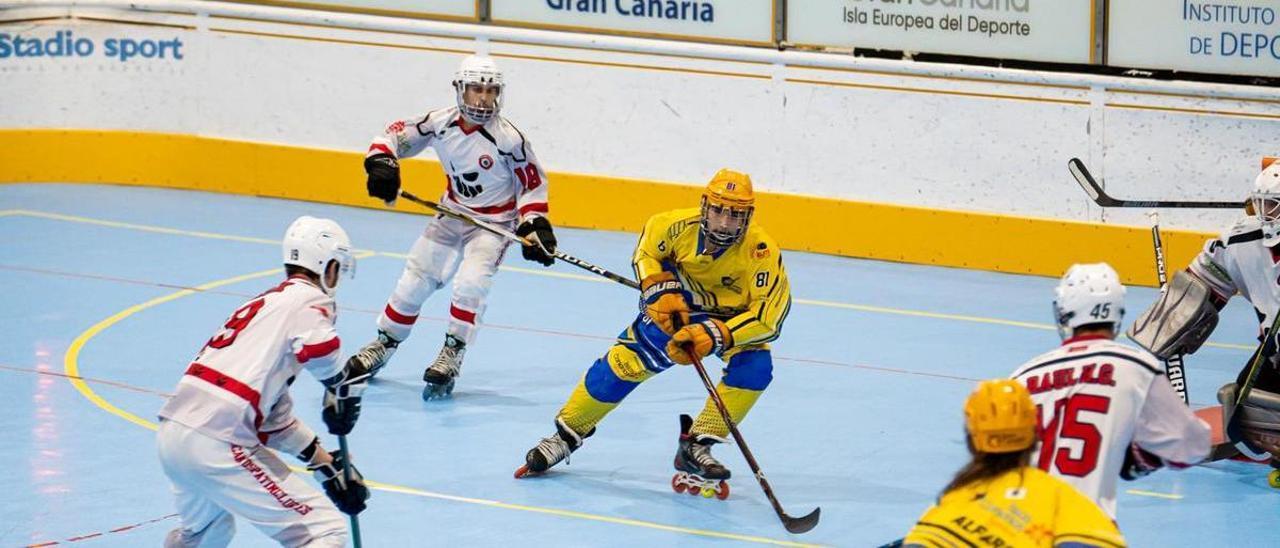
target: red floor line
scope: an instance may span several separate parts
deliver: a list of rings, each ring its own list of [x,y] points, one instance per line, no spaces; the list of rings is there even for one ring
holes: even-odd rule
[[[95,532],[68,538],[62,541],[48,541],[26,545],[26,548],[39,548],[58,545],[64,543],[70,543],[102,537],[108,534],[114,534],[128,531],[158,522],[173,518],[179,515],[175,513],[129,525],[119,527],[103,532]]]
[[[173,394],[140,387],[116,381],[101,379],[69,375],[58,372],[40,369],[23,368],[0,364],[0,370],[5,370],[18,372],[38,374],[70,379],[76,379],[88,382],[102,384],[138,392],[156,395],[168,398]]]

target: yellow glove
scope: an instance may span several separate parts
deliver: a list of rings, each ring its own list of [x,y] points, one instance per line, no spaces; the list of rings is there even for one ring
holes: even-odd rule
[[[642,290],[642,304],[647,315],[661,330],[669,335],[675,332],[678,328],[688,324],[690,308],[682,293],[683,287],[675,275],[669,272],[661,272],[647,277],[641,282]]]
[[[722,321],[715,319],[708,319],[702,322],[686,326],[678,330],[668,343],[666,350],[670,358],[678,364],[686,365],[694,363],[685,348],[692,346],[692,350],[701,358],[711,354],[718,354],[732,346],[732,337],[726,325]]]

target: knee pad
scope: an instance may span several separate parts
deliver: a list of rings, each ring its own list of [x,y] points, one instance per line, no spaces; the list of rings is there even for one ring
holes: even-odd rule
[[[764,391],[772,381],[772,364],[771,353],[766,350],[747,350],[732,356],[726,368],[726,374],[722,380],[724,384],[731,387],[757,391]]]
[[[584,379],[584,384],[589,395],[602,403],[617,403],[626,397],[636,386],[653,375],[644,365],[639,357],[635,352],[620,345],[614,345],[605,356],[597,360],[589,369]]]

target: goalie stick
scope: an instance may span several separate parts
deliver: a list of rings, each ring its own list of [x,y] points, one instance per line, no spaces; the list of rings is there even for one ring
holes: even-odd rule
[[[1164,361],[1166,375],[1171,385],[1184,402],[1189,405],[1189,400],[1183,360],[1183,355],[1179,353],[1174,355]],[[1153,242],[1156,272],[1161,292],[1167,291],[1167,283],[1166,268],[1162,242],[1159,226],[1159,218],[1157,213],[1151,212],[1152,226],[1151,232]]]
[[[733,421],[701,362],[690,349],[686,349],[694,359],[694,365],[704,385],[737,443],[738,446],[774,510],[788,532],[798,534],[810,531],[817,525],[820,515],[820,507],[804,516],[797,518],[789,516],[778,501],[763,473]],[[444,207],[434,202],[422,199],[406,191],[401,191],[400,196],[408,200],[436,211],[444,215],[473,225],[523,245],[529,243],[506,229],[474,218],[468,215]],[[641,289],[637,282],[556,250],[554,257],[636,290]]]
[[[1278,314],[1269,329],[1264,332],[1262,341],[1252,355],[1242,384],[1238,386],[1233,406],[1230,415],[1226,417],[1224,432],[1225,441],[1213,447],[1209,456],[1205,462],[1210,462],[1235,457],[1239,452],[1232,440],[1239,440],[1244,439],[1241,432],[1239,407],[1244,403],[1251,391],[1261,370],[1262,366],[1274,356],[1275,349],[1272,349],[1272,354],[1267,354],[1267,341],[1272,339],[1280,325],[1280,314]]]
[[[521,245],[532,245],[532,242],[518,236],[505,228],[474,218],[464,213],[458,212],[431,201],[420,198],[406,191],[401,191],[399,195],[408,200],[438,212],[443,215],[478,227]],[[638,282],[622,276],[578,258],[557,250],[552,254],[555,258],[639,291],[640,287]]]
[[[1177,201],[1155,200],[1128,200],[1115,198],[1107,194],[1100,184],[1092,175],[1079,158],[1071,158],[1068,163],[1068,168],[1078,183],[1096,204],[1103,207],[1146,208],[1177,208],[1200,209],[1232,209],[1244,207],[1242,201]]]

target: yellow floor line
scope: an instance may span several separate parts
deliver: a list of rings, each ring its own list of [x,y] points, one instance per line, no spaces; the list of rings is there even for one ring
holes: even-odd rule
[[[1028,322],[976,316],[943,313],[810,299],[796,298],[792,302],[802,305],[851,310],[864,312],[986,324],[1041,330],[1054,330],[1055,326],[1046,323]],[[88,224],[157,233],[243,242],[279,245],[277,240],[223,234],[103,220],[86,217],[29,210],[16,209],[0,211],[0,216],[17,215]],[[500,270],[539,276],[600,283],[613,283],[603,277],[511,266],[501,266]],[[407,254],[372,250],[358,250],[359,257],[378,256],[400,259],[407,259]],[[1235,350],[1253,351],[1257,346],[1211,342],[1207,342],[1204,346]]]
[[[158,428],[156,423],[122,409],[100,397],[82,378],[79,368],[79,357],[82,349],[90,340],[108,328],[141,311],[197,293],[249,280],[271,276],[280,276],[284,273],[280,267],[211,282],[158,297],[122,310],[95,324],[77,336],[71,344],[64,356],[64,370],[69,380],[79,393],[99,408],[144,428],[154,431]],[[407,487],[370,481],[370,488],[417,496],[529,512],[667,531],[692,535],[785,546],[817,546],[788,541],[716,531],[681,527],[645,521],[552,508],[506,503],[492,500],[463,497],[438,493]]]
[[[1163,493],[1134,489],[1125,490],[1127,494],[1172,500],[1180,500],[1184,498],[1183,495]]]

